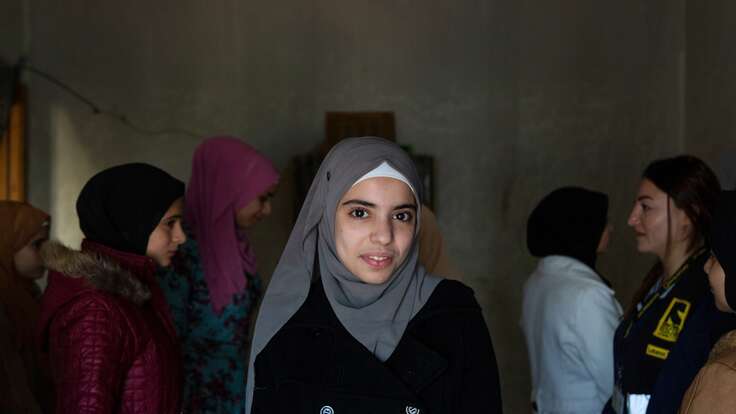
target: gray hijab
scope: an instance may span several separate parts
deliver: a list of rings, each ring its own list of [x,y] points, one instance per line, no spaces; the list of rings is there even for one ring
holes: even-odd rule
[[[421,182],[412,160],[398,145],[385,139],[370,137],[344,139],[329,152],[315,177],[283,253],[264,296],[257,320],[251,349],[246,390],[246,413],[250,413],[254,386],[254,361],[271,339],[301,307],[308,295],[313,274],[316,254],[318,259],[321,282],[330,304],[338,319],[351,335],[382,361],[388,360],[402,337],[408,323],[422,308],[441,279],[427,273],[418,261],[419,202],[414,240],[406,258],[387,282],[377,285],[363,283],[344,266],[337,256],[334,236],[336,207],[341,198],[359,178],[385,162],[405,176],[417,192],[421,191]],[[421,193],[416,193],[417,200],[421,200]]]

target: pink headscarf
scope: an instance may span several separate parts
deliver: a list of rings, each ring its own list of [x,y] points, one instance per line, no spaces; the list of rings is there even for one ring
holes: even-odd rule
[[[244,272],[255,273],[256,267],[255,255],[245,234],[239,232],[235,222],[236,212],[257,198],[278,181],[279,175],[272,163],[248,144],[233,137],[213,137],[202,142],[195,151],[192,163],[192,171],[186,194],[186,218],[198,243],[206,282],[208,286],[214,311],[219,314],[233,299],[233,295],[243,292],[247,284]]]

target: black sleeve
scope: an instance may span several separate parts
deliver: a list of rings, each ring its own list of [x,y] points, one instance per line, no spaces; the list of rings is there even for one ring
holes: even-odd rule
[[[472,312],[468,312],[464,315],[463,332],[463,340],[464,362],[460,396],[456,413],[477,413],[502,414],[502,403],[498,370],[495,354],[490,335],[479,306]]]

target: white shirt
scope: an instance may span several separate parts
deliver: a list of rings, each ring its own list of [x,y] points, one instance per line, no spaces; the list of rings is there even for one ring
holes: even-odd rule
[[[526,340],[532,374],[532,401],[536,403],[539,414],[599,414],[613,392],[613,338],[622,314],[621,308],[612,291],[590,267],[575,259],[564,256],[547,256],[540,260],[537,267],[524,285],[521,324]]]

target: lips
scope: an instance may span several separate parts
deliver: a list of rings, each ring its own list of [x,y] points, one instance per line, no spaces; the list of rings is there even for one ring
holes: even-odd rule
[[[375,270],[379,270],[384,269],[390,266],[393,262],[394,258],[392,254],[384,253],[372,253],[360,255],[361,260],[362,260],[371,268]]]

